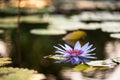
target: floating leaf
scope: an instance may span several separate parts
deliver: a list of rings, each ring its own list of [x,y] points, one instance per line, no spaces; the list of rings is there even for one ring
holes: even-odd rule
[[[74,70],[84,70],[90,67],[89,65],[83,63],[81,64],[80,64],[74,67]]]
[[[102,70],[109,69],[103,66],[91,66],[87,64],[82,64],[84,63],[80,64],[74,67],[73,70],[77,71],[88,72],[94,71],[97,70]]]
[[[119,27],[120,23],[118,22],[103,22],[101,26],[101,30],[104,32],[108,32],[110,33],[113,32],[117,32],[115,33],[120,32],[120,25]]]
[[[17,24],[15,23],[1,23],[0,26],[0,28],[4,28],[5,29],[10,28],[8,29],[16,28]]]
[[[73,68],[74,70],[86,72],[94,70],[103,70],[113,68],[117,65],[120,64],[120,57],[115,57],[117,58],[103,60],[99,60],[87,62],[86,64],[80,64],[76,66]]]
[[[120,39],[120,33],[112,33],[114,34],[110,34],[110,37],[118,39]]]
[[[76,71],[88,72],[91,71],[95,70],[95,68],[86,64],[82,63],[83,64],[80,64],[74,67],[73,69]]]
[[[87,36],[86,32],[82,31],[78,31],[80,30],[76,31],[75,31],[68,34],[61,39],[70,45],[74,46],[75,43],[79,40],[81,44],[84,44],[85,40],[86,35]]]
[[[50,55],[48,56],[43,57],[45,58],[49,58],[57,60],[65,60],[67,58],[62,55]]]
[[[116,64],[117,62],[118,64],[118,58],[116,58],[112,59],[100,60],[88,62],[87,64],[91,66],[98,67],[111,68],[113,68]],[[119,59],[120,61],[120,58]],[[119,63],[120,63],[120,62],[119,61]]]
[[[80,26],[85,24],[77,21],[71,21],[65,17],[63,16],[59,17],[61,16],[54,16],[53,18],[52,16],[50,20],[50,18],[48,19],[50,24],[48,27],[54,29],[52,28],[56,29],[70,31],[77,30],[81,28],[82,27]]]
[[[34,29],[30,31],[30,33],[38,35],[57,35],[66,34],[66,31],[62,30],[49,29]]]
[[[0,30],[0,34],[4,33],[4,30]]]
[[[11,62],[11,58],[0,58],[0,66],[7,65],[5,64],[10,64]]]
[[[16,68],[8,67],[9,68],[5,67],[4,68],[0,68],[0,80],[37,80],[46,79],[44,75],[40,74],[37,73],[39,72],[32,70],[20,68]]]

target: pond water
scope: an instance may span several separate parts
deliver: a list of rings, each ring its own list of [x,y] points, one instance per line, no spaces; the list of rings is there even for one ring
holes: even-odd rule
[[[66,64],[63,63],[61,64],[54,63],[54,60],[45,58],[43,57],[45,56],[53,54],[55,50],[53,46],[60,44],[64,44],[65,43],[62,39],[66,34],[62,35],[35,35],[30,33],[30,30],[36,27],[31,27],[35,25],[34,24],[24,23],[22,23],[20,29],[20,42],[21,48],[20,46],[21,51],[22,65],[22,67],[25,67],[30,69],[34,69],[40,72],[47,74],[51,74],[58,75],[60,70],[64,67],[71,67],[72,65],[68,63]],[[96,48],[95,52],[98,59],[105,59],[105,54],[104,49],[106,42],[113,40],[115,40],[109,37],[109,33],[103,32],[99,29],[95,30],[81,30],[84,31],[87,33],[87,37],[86,40],[94,45]],[[11,55],[13,58],[13,66],[17,66],[19,65],[17,59],[18,61],[17,50],[16,42],[16,38],[18,35],[16,33],[16,29],[13,29],[10,35],[11,35],[12,39],[11,42],[12,48]],[[47,28],[45,27],[49,24],[45,23],[47,24],[40,24],[38,25]],[[73,31],[67,31],[67,34],[69,33]]]
[[[20,24],[20,40],[19,45],[20,43],[21,62],[22,67],[32,69],[38,70],[36,71],[46,74],[52,74],[59,77],[60,72],[63,68],[67,67],[71,67],[74,66],[69,63],[62,63],[60,64],[54,63],[54,60],[45,58],[43,57],[46,56],[50,55],[55,54],[55,48],[52,46],[57,46],[59,44],[63,44],[65,43],[62,39],[65,35],[71,32],[75,31],[76,30],[67,31],[67,33],[66,34],[56,35],[38,35],[32,34],[29,32],[33,29],[47,29],[49,23],[45,22],[26,22],[22,21]],[[108,41],[113,41],[116,39],[110,38],[110,33],[106,32],[104,32],[100,29],[92,30],[88,30],[80,29],[78,30],[85,31],[87,34],[86,41],[92,43],[95,48],[96,46],[96,50],[94,51],[96,54],[98,60],[103,59],[105,59],[106,55],[104,50],[105,46]],[[6,40],[6,42],[10,43],[11,49],[10,57],[12,57],[12,59],[13,63],[9,66],[19,67],[19,57],[17,49],[18,48],[17,44],[17,39],[19,36],[18,32],[17,34],[17,29],[14,27],[12,28],[0,28],[6,31],[4,32],[6,33],[2,33],[0,37],[2,38],[0,39]],[[12,25],[14,26],[16,25]]]

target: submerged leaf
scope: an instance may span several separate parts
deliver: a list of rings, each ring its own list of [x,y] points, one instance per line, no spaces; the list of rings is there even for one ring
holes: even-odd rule
[[[61,39],[70,45],[74,46],[77,41],[80,41],[81,44],[84,44],[85,40],[86,35],[87,36],[86,32],[82,31],[78,31],[80,30],[76,31],[75,31],[68,34]]]

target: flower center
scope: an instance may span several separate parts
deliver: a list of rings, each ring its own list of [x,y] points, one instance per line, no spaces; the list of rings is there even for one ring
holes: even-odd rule
[[[69,54],[75,55],[79,55],[83,53],[83,51],[81,50],[71,50],[67,51]]]

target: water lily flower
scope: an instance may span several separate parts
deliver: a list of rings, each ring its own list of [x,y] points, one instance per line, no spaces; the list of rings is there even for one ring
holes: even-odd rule
[[[94,53],[92,54],[89,53],[95,50],[95,48],[91,49],[91,47],[94,45],[90,44],[92,45],[89,45],[89,42],[82,46],[81,45],[79,41],[77,41],[74,47],[75,48],[73,48],[66,44],[64,46],[60,44],[58,45],[62,48],[60,48],[56,46],[53,47],[57,49],[55,52],[60,54],[57,55],[64,57],[64,59],[58,60],[55,62],[58,63],[65,62],[63,63],[71,62],[73,64],[78,64],[88,62],[90,61],[87,59],[95,59],[97,58],[91,55],[96,55]]]

